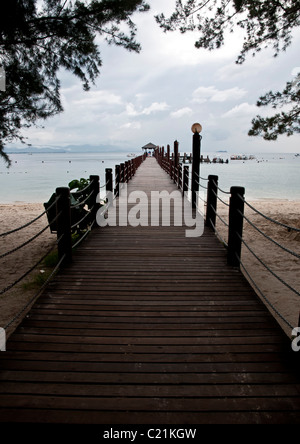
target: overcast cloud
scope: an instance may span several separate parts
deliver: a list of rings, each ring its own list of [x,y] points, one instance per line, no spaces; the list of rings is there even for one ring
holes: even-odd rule
[[[225,47],[211,52],[194,48],[197,33],[184,34],[174,33],[163,34],[154,20],[155,13],[171,11],[176,0],[150,0],[151,9],[148,13],[135,15],[134,20],[139,29],[138,40],[142,45],[142,52],[137,54],[100,42],[103,65],[97,84],[88,92],[84,92],[79,81],[67,73],[61,72],[64,113],[46,122],[43,129],[29,129],[24,133],[33,146],[100,145],[115,145],[129,152],[136,151],[149,142],[159,145],[173,144],[175,140],[179,141],[180,151],[190,151],[192,134],[190,128],[195,121],[203,125],[203,152],[226,150],[239,153],[264,152],[299,152],[299,136],[288,137],[282,136],[276,143],[246,136],[256,114],[266,114],[265,110],[258,109],[255,104],[259,96],[270,90],[281,90],[287,81],[298,72],[300,32],[296,32],[292,46],[277,58],[272,58],[272,50],[264,50],[253,59],[250,55],[242,66],[234,64],[242,44],[242,35],[231,35]]]

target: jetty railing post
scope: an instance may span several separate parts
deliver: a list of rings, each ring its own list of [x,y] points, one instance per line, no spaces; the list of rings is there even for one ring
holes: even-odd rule
[[[206,218],[205,225],[210,228],[214,229],[216,222],[217,203],[218,183],[218,176],[213,175],[209,175],[208,177],[207,198],[207,203]]]
[[[174,143],[174,164],[173,162],[174,168],[174,172],[173,177],[174,183],[178,184],[178,162],[178,154],[179,142],[176,140]]]
[[[113,184],[112,169],[108,168],[105,170],[106,190],[107,193],[110,192],[112,193],[113,191]]]
[[[108,207],[112,205],[113,201],[113,174],[112,172],[113,170],[109,168],[108,167],[105,171],[106,189],[106,199]]]
[[[128,161],[126,162],[127,166],[127,178],[126,182],[127,182],[131,179],[130,170],[130,161]]]
[[[182,174],[183,176],[182,172],[182,168],[183,169],[181,164],[179,162],[178,167],[178,181],[177,185],[179,189],[182,189]]]
[[[118,197],[119,195],[119,191],[120,175],[120,165],[116,165],[115,168],[115,196]]]
[[[179,146],[179,142],[176,140],[174,143],[174,163],[177,168],[179,162],[178,159]]]
[[[56,189],[57,204],[56,202],[57,226],[57,232],[58,254],[58,259],[60,260],[64,257],[61,265],[66,265],[72,261],[72,248],[71,225],[71,210],[70,189],[66,187],[60,187]]]
[[[240,268],[240,262],[242,242],[243,230],[244,200],[245,188],[233,186],[230,190],[231,194],[229,208],[229,225],[228,242],[227,261],[229,265]]]
[[[100,189],[100,177],[97,175],[91,175],[89,178],[92,185],[92,188],[91,205],[88,205],[92,208],[91,215],[91,222],[94,222],[96,219],[97,212],[100,207],[100,201],[99,197]]]
[[[200,173],[200,152],[201,138],[200,134],[196,131],[193,136],[192,167],[192,182],[191,186],[192,190],[192,208],[196,208],[197,204],[197,193],[199,189]]]
[[[130,177],[131,179],[134,175],[134,165],[133,167],[134,163],[132,158],[130,161]]]
[[[125,165],[126,164],[122,163],[120,165],[120,182],[123,183],[125,182]]]
[[[183,173],[183,193],[186,192],[188,192],[189,178],[189,168],[188,166],[184,166]]]

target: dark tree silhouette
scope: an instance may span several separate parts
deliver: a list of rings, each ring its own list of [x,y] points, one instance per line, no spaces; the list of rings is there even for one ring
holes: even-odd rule
[[[193,0],[177,0],[173,14],[168,19],[162,13],[155,18],[165,32],[179,30],[183,33],[191,30],[200,34],[195,44],[196,47],[211,50],[219,48],[224,44],[227,31],[233,32],[240,27],[245,33],[245,39],[236,63],[241,64],[249,53],[255,54],[268,47],[273,47],[275,58],[282,51],[286,50],[291,43],[293,29],[300,25],[300,0]],[[291,135],[300,132],[299,109],[300,94],[299,75],[292,81],[288,83],[282,92],[270,92],[259,99],[256,106],[265,106],[270,105],[274,108],[285,107],[284,111],[268,118],[257,116],[252,122],[252,127],[248,134],[252,136],[262,135],[267,140],[276,140],[279,134]]]
[[[7,0],[0,16],[0,66],[5,73],[6,79],[6,91],[0,91],[0,154],[9,165],[9,159],[4,150],[5,143],[15,140],[25,142],[21,129],[38,123],[41,119],[45,119],[63,111],[60,96],[60,81],[58,75],[59,69],[63,68],[71,72],[81,80],[84,89],[88,90],[99,74],[102,62],[99,48],[95,40],[98,35],[104,36],[108,44],[120,45],[127,50],[140,52],[140,45],[135,41],[136,27],[131,18],[133,13],[148,11],[150,6],[143,0],[44,0],[40,3],[36,0]],[[128,30],[124,33],[125,24]]]

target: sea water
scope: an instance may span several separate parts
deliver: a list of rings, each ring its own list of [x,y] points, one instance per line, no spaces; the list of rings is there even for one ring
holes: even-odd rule
[[[72,180],[81,178],[88,179],[90,175],[99,175],[101,188],[105,183],[105,169],[112,168],[114,175],[115,166],[129,160],[126,153],[36,153],[32,154],[9,154],[12,164],[8,169],[2,161],[0,165],[0,203],[28,202],[33,203],[47,202],[58,187],[67,187]]]
[[[57,187],[63,187],[68,186],[69,182],[74,179],[87,178],[91,175],[100,175],[100,186],[105,185],[105,168],[112,168],[114,174],[115,166],[130,159],[125,151],[115,153],[56,153],[10,154],[12,165],[8,170],[4,162],[0,159],[0,203],[31,202],[46,202],[50,197]],[[208,156],[212,160],[216,155],[229,163],[201,163],[200,168],[201,177],[206,178],[210,175],[215,175],[219,177],[218,184],[221,189],[228,192],[231,186],[240,186],[245,188],[245,195],[247,200],[262,199],[279,199],[300,200],[300,157],[293,154],[255,154],[255,158],[251,160],[231,160],[229,153],[203,153],[204,157]],[[205,187],[206,181],[202,180],[201,184]]]

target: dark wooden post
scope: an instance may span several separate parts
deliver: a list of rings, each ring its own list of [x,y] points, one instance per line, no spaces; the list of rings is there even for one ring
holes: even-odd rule
[[[131,169],[130,160],[126,162],[127,164],[127,183],[131,178]]]
[[[174,161],[177,166],[178,163],[178,158],[179,146],[179,142],[176,140],[174,143]]]
[[[133,158],[130,162],[131,175],[131,179],[133,177],[135,173],[134,168],[134,163]]]
[[[134,176],[136,172],[136,164],[135,159],[132,159],[132,176]]]
[[[243,231],[244,200],[245,189],[242,187],[231,187],[230,192],[231,192],[229,212],[229,225],[228,244],[227,261],[229,265],[236,267],[240,267],[240,261]]]
[[[123,183],[125,182],[125,165],[126,164],[122,163],[120,165],[120,182]]]
[[[189,168],[188,166],[184,166],[183,177],[183,193],[186,192],[188,192],[189,176]]]
[[[115,196],[119,196],[119,191],[120,175],[120,165],[116,165],[115,168]]]
[[[180,142],[176,141],[174,143],[174,182],[178,183],[178,170],[179,162],[178,155],[179,143]]]
[[[167,158],[169,162],[170,159],[170,145],[167,145]]]
[[[197,193],[199,189],[200,173],[200,160],[201,138],[200,134],[196,131],[193,136],[192,166],[192,207],[196,209],[197,203]]]
[[[100,203],[98,197],[100,190],[100,177],[97,175],[91,175],[90,177],[90,181],[92,185],[93,195],[92,193],[91,199],[91,203],[88,208],[93,208],[91,212],[91,222],[92,222],[97,219],[96,218],[97,212],[100,207]]]
[[[106,174],[106,192],[113,192],[113,184],[112,169],[108,168],[105,170]]]
[[[178,167],[178,181],[177,185],[180,190],[183,187],[182,178],[183,175],[182,172],[183,167],[179,162]]]
[[[216,224],[217,199],[218,187],[218,176],[213,175],[209,175],[208,178],[207,199],[206,221],[205,225],[210,228],[214,229]]]
[[[72,261],[72,248],[71,225],[71,214],[70,193],[70,189],[66,187],[61,187],[56,189],[56,197],[58,198],[56,206],[57,222],[57,229],[58,251],[58,257],[60,261],[63,257],[62,265],[66,265]]]

